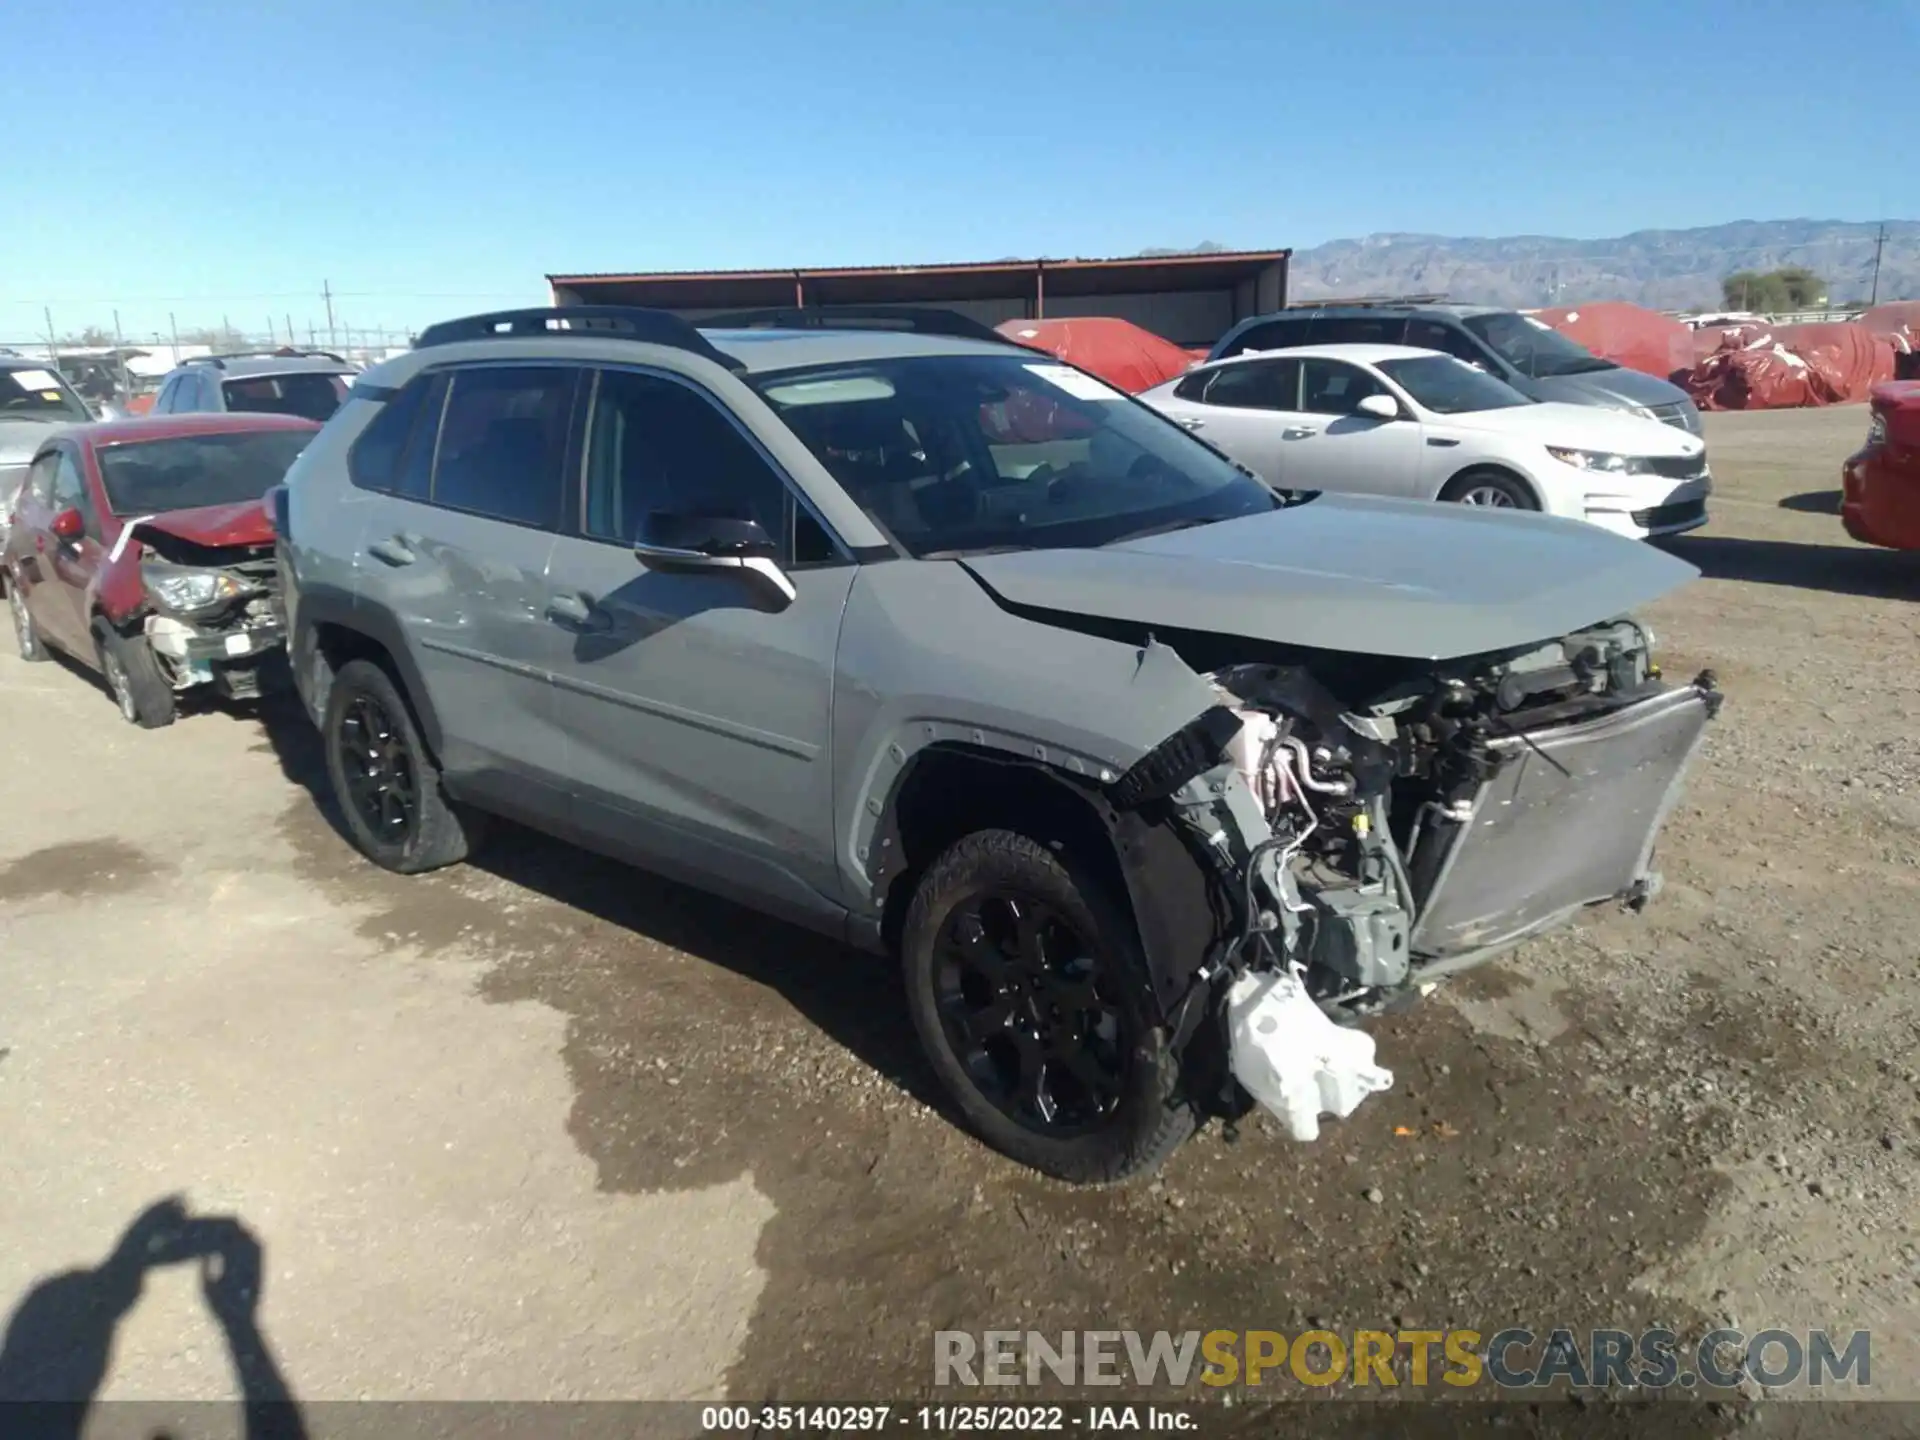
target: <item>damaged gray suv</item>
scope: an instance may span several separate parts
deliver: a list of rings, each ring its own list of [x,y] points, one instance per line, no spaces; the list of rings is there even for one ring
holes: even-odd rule
[[[368,371],[290,473],[276,516],[295,679],[323,738],[333,793],[354,843],[380,866],[410,874],[461,860],[496,812],[899,959],[911,1019],[937,1076],[978,1135],[1015,1159],[1074,1182],[1107,1181],[1158,1165],[1202,1119],[1249,1107],[1229,994],[1253,981],[1297,984],[1315,1021],[1349,1025],[1596,903],[1646,901],[1655,839],[1718,701],[1711,678],[1665,685],[1632,611],[1695,573],[1666,554],[1570,520],[1376,499],[1276,492],[1171,422],[1086,374],[942,312],[763,315],[692,325],[657,311],[583,307],[471,317],[429,328],[412,351]]]

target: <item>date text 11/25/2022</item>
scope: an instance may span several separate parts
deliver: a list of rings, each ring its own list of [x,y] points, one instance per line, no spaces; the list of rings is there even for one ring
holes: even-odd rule
[[[1142,1404],[1112,1404],[1073,1406],[1054,1404],[964,1404],[916,1405],[720,1405],[703,1407],[701,1425],[706,1431],[765,1433],[908,1430],[918,1433],[944,1434],[974,1432],[1116,1431],[1189,1432],[1198,1428],[1198,1417],[1186,1409]]]

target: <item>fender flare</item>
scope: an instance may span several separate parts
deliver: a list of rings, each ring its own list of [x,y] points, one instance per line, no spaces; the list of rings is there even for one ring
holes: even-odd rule
[[[359,636],[379,646],[391,660],[404,697],[412,707],[423,739],[436,762],[441,754],[443,733],[431,696],[405,638],[405,632],[398,619],[385,608],[366,604],[344,589],[335,586],[307,584],[299,587],[295,631],[289,638],[289,652],[297,688],[309,712],[318,724],[325,714],[325,690],[314,685],[327,663],[318,646],[319,627],[326,624]]]
[[[1163,804],[1123,810],[1113,804],[1103,788],[1112,781],[1112,767],[1073,770],[1028,746],[1024,755],[1004,746],[930,742],[898,757],[884,798],[869,794],[863,818],[874,821],[861,855],[870,855],[871,903],[880,908],[907,869],[898,822],[898,807],[908,779],[929,754],[963,755],[968,761],[1022,771],[1084,809],[1112,845],[1112,857],[1145,957],[1157,1009],[1180,1041],[1187,1039],[1206,1012],[1206,1007],[1182,1007],[1194,989],[1194,978],[1232,926],[1232,899],[1221,891],[1215,874],[1176,827]]]

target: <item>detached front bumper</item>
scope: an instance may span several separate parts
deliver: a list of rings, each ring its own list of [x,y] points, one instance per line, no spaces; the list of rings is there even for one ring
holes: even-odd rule
[[[1658,833],[1679,795],[1687,770],[1722,699],[1708,673],[1692,684],[1663,691],[1595,718],[1518,733],[1490,743],[1499,765],[1473,796],[1464,820],[1433,822],[1413,858],[1421,911],[1410,938],[1415,978],[1462,968],[1567,918],[1586,906],[1611,900],[1640,901],[1655,892],[1660,879],[1649,867]]]

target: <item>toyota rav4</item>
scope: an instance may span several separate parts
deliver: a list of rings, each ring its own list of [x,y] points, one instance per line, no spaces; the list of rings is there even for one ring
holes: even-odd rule
[[[1297,984],[1316,1023],[1350,1025],[1597,903],[1646,901],[1654,841],[1718,700],[1710,678],[1667,686],[1632,610],[1693,575],[1682,561],[1575,520],[1273,490],[1173,423],[1087,374],[939,311],[761,317],[749,328],[696,327],[661,312],[583,306],[451,320],[362,376],[276,495],[295,680],[322,735],[333,792],[355,845],[391,871],[422,872],[463,858],[495,812],[899,958],[910,1017],[935,1072],[972,1128],[1007,1155],[1075,1182],[1108,1180],[1156,1165],[1203,1119],[1250,1105],[1231,997],[1250,981]]]

